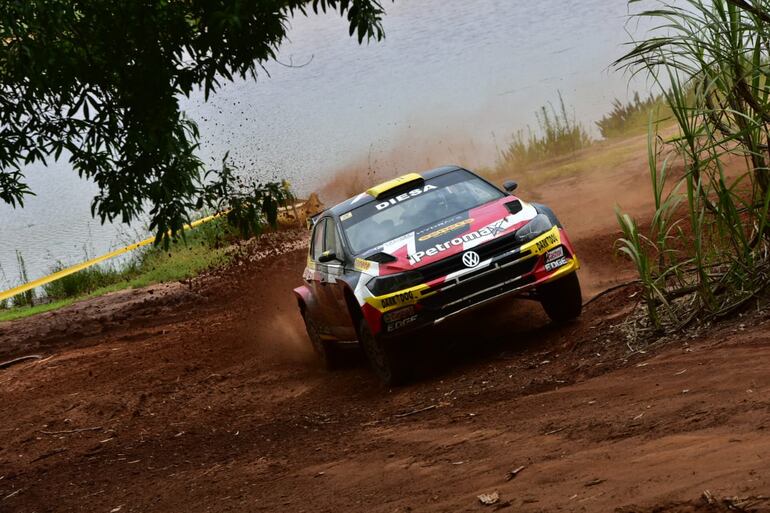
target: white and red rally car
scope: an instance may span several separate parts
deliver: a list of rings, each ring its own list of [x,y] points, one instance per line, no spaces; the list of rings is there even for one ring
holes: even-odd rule
[[[328,367],[336,365],[340,343],[358,340],[377,375],[388,385],[404,380],[409,363],[402,350],[416,337],[405,337],[416,330],[423,330],[489,302],[514,294],[538,299],[551,319],[560,323],[575,318],[581,313],[582,299],[577,275],[578,259],[563,228],[549,207],[528,203],[511,194],[517,183],[506,182],[504,191],[466,169],[452,166],[411,174],[380,184],[313,217],[310,248],[302,286],[294,290],[311,342]]]

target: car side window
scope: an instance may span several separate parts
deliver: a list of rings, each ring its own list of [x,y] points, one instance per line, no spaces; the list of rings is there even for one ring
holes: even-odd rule
[[[316,262],[324,250],[323,248],[324,244],[324,229],[327,223],[327,219],[323,219],[315,224],[313,235],[311,250],[311,258]]]
[[[341,257],[341,250],[338,236],[335,224],[333,219],[327,219],[326,229],[325,234],[325,238],[324,251],[330,251],[335,253],[339,257]]]

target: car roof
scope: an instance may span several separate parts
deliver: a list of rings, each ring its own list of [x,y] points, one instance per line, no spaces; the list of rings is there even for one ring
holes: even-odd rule
[[[331,213],[333,216],[337,217],[353,209],[377,200],[365,191],[340,203],[326,210],[323,215]],[[417,173],[416,173],[426,180],[454,171],[466,169],[459,166],[453,165],[449,165]]]

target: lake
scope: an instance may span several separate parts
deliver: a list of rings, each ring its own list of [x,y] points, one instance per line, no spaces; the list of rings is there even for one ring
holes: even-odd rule
[[[613,98],[627,99],[645,84],[628,85],[627,76],[608,68],[623,51],[621,45],[639,28],[628,26],[626,0],[601,0],[517,2],[506,0],[399,0],[394,4],[386,2],[386,41],[360,46],[347,35],[347,21],[334,14],[293,19],[289,42],[281,49],[279,59],[284,65],[272,63],[258,81],[231,82],[205,104],[199,96],[183,103],[188,116],[200,123],[203,160],[215,167],[228,150],[234,162],[261,179],[288,178],[300,195],[316,190],[338,171],[368,172],[385,176],[449,162],[471,166],[489,164],[514,131],[536,123],[534,110],[549,101],[556,101],[559,90],[579,120],[589,126],[608,111]],[[37,196],[29,198],[23,210],[0,204],[0,290],[19,283],[15,251],[21,251],[32,279],[46,275],[57,260],[69,265],[146,236],[142,223],[127,226],[103,225],[90,217],[90,203],[97,188],[76,176],[64,161],[48,166],[29,166],[24,173]]]

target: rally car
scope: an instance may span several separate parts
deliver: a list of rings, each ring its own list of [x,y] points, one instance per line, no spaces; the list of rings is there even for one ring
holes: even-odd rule
[[[578,259],[564,229],[548,206],[525,202],[511,194],[518,186],[512,180],[505,183],[502,190],[470,171],[453,165],[418,173],[413,173],[382,183],[313,217],[309,254],[303,276],[304,284],[294,290],[311,343],[329,369],[338,364],[341,343],[358,341],[377,376],[388,385],[405,380],[409,363],[404,351],[419,338],[410,335],[417,330],[428,330],[454,316],[463,315],[473,309],[512,294],[539,300],[548,316],[557,323],[577,318],[583,304],[577,275]]]

